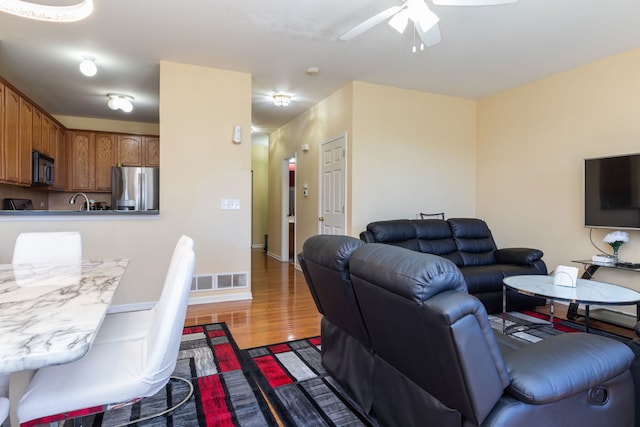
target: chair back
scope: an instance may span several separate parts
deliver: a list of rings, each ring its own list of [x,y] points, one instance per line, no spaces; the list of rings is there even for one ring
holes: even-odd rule
[[[377,356],[393,367],[398,384],[415,384],[440,402],[415,409],[434,416],[454,409],[465,418],[479,425],[493,407],[509,383],[506,367],[482,303],[466,291],[466,285],[461,272],[452,262],[440,257],[384,244],[372,243],[357,249],[351,257],[351,276],[364,320],[371,337],[373,348]],[[395,393],[401,395],[400,391],[389,389],[385,400],[392,401]]]
[[[69,263],[81,262],[82,252],[81,236],[79,232],[30,232],[28,233],[22,233],[17,237],[14,249],[12,263],[14,264],[46,262]]]
[[[365,345],[370,347],[370,340],[363,322],[350,278],[349,267],[349,260],[353,251],[364,245],[364,241],[348,236],[324,235],[315,235],[306,240],[303,246],[303,251],[299,256],[300,265],[319,312],[335,325],[344,330]]]
[[[152,387],[148,395],[154,394],[162,388],[174,370],[176,365],[186,313],[193,275],[195,260],[195,255],[192,248],[193,242],[188,238],[177,245],[169,267],[165,281],[161,298],[156,308],[150,331],[146,339],[145,361],[143,359],[143,378]]]

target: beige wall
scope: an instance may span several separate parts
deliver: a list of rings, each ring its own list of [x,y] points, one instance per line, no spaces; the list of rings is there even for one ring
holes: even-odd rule
[[[268,209],[269,205],[268,176],[269,148],[268,150],[269,137],[265,134],[252,135],[251,163],[252,175],[252,247],[258,248],[264,246],[264,235],[268,233]]]
[[[318,233],[318,179],[319,163],[318,150],[321,142],[346,132],[349,134],[351,130],[352,100],[352,85],[350,83],[270,135],[269,152],[269,223],[268,227],[269,241],[269,254],[277,258],[281,256],[282,217],[287,214],[281,212],[282,196],[282,160],[293,153],[297,156],[296,172],[296,225],[295,254],[301,250],[303,241],[310,236]],[[309,197],[302,197],[302,185],[306,182],[309,186]],[[300,147],[304,144],[309,144],[309,151],[303,153]]]
[[[364,83],[354,82],[352,152],[351,234],[357,236],[369,222],[386,219],[415,218],[419,212],[445,212],[447,217],[475,216],[476,142],[476,110],[474,101],[451,97]]]
[[[163,282],[167,264],[176,241],[182,233],[194,237],[196,252],[196,274],[250,272],[251,185],[250,178],[251,162],[249,129],[251,124],[251,78],[249,74],[197,67],[162,61],[161,66],[160,96],[161,178],[161,214],[150,219],[138,220],[88,220],[0,221],[0,232],[3,242],[14,242],[18,233],[28,231],[48,231],[79,230],[83,238],[83,256],[87,258],[121,257],[130,258],[129,267],[115,296],[114,303],[121,304],[145,302],[157,299]],[[240,198],[241,207],[240,211],[220,211],[220,198]],[[244,142],[238,145],[231,143],[233,127],[236,123],[243,126]],[[0,245],[0,261],[10,262],[13,244]],[[229,104],[228,99],[238,99],[237,103]]]
[[[633,50],[478,101],[478,215],[488,220],[499,246],[526,245],[542,249],[550,271],[559,264],[572,265],[571,260],[589,258],[598,251],[590,244],[589,229],[583,228],[583,162],[585,158],[640,152],[640,121],[638,117],[638,95],[640,91],[640,50]],[[631,286],[640,289],[640,274],[600,269],[597,279]],[[640,262],[640,231],[631,231],[631,242],[621,248],[621,258]],[[593,239],[601,248],[611,250],[602,241],[602,236],[612,230],[593,230]]]

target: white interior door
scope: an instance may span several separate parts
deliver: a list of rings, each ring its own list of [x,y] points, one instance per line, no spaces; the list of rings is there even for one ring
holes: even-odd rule
[[[321,185],[320,196],[320,202],[319,231],[321,234],[346,235],[346,160],[345,156],[346,150],[346,135],[340,136],[321,143],[320,170],[320,181]]]

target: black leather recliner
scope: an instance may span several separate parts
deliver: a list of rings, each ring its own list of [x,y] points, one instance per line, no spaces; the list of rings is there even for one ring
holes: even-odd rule
[[[390,220],[373,222],[367,225],[367,229],[360,234],[360,238],[367,243],[383,243],[406,248],[415,251],[441,256],[453,262],[462,272],[469,292],[479,298],[489,313],[497,313],[502,311],[502,280],[509,276],[528,274],[547,274],[546,265],[542,259],[543,252],[537,249],[525,248],[497,248],[490,229],[484,220],[474,218],[451,218],[447,220],[434,219],[422,220]],[[514,291],[507,291],[508,310],[520,310],[546,304],[546,299],[520,294]]]
[[[369,336],[363,321],[350,279],[349,261],[354,250],[364,245],[362,241],[346,236],[317,235],[307,240],[303,246],[303,252],[298,255],[300,265],[318,310],[323,316],[321,323],[322,356],[320,360],[327,371],[350,395],[361,407],[365,413],[369,412],[372,404],[373,355]]]
[[[365,324],[370,335],[375,356],[373,409],[383,425],[409,426],[425,424],[443,426],[605,426],[632,426],[634,422],[634,389],[629,369],[634,355],[624,343],[593,334],[577,333],[562,334],[502,354],[484,308],[478,299],[466,292],[463,277],[453,263],[443,258],[382,244],[367,244],[353,252],[350,263],[352,281]]]
[[[382,426],[518,426],[632,426],[634,421],[634,389],[629,369],[634,353],[620,342],[593,334],[569,333],[549,338],[535,344],[524,344],[491,329],[484,305],[468,292],[460,270],[451,262],[440,257],[383,244],[356,244],[357,239],[344,236],[315,236],[307,240],[301,258],[306,277],[324,315],[322,340],[323,364],[337,363],[329,372],[338,372],[349,393],[353,385],[365,385],[372,389],[371,406],[364,406],[362,411],[374,413]],[[362,364],[368,367],[345,375],[347,366],[356,367]],[[354,330],[366,333],[357,339]],[[351,329],[361,322],[363,327]],[[346,361],[337,362],[338,355]]]

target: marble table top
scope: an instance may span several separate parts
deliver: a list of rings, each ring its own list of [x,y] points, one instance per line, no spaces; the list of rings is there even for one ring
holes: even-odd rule
[[[126,259],[105,260],[87,260],[74,264],[44,263],[40,264],[0,264],[0,373],[5,373],[35,369],[45,366],[73,362],[87,353],[104,318],[109,305],[128,264]]]
[[[576,287],[571,287],[554,285],[554,277],[549,275],[522,275],[508,277],[503,280],[504,284],[508,287],[530,295],[546,297],[552,299],[586,304],[619,305],[627,305],[640,303],[640,293],[636,291],[622,286],[593,280],[579,279],[576,280]]]

